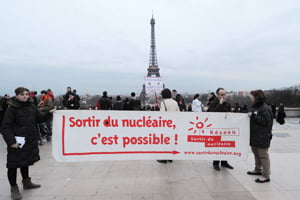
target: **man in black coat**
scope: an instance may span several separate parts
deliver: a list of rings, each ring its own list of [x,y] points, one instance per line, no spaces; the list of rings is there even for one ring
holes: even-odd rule
[[[129,110],[141,110],[141,104],[140,100],[136,98],[136,96],[135,92],[131,92],[131,95],[129,99]]]
[[[72,94],[72,90],[71,87],[67,87],[67,91],[63,96],[63,102],[62,102],[64,107],[67,107],[68,99],[69,99],[69,95]]]
[[[107,92],[106,90],[105,92],[104,90],[103,95],[99,100],[97,103],[97,106],[99,110],[112,110],[112,101],[110,97],[108,97]]]
[[[216,92],[217,98],[216,98],[211,102],[207,111],[208,112],[231,112],[231,107],[229,103],[227,102],[226,101],[226,90],[223,88],[218,88]],[[233,169],[233,168],[226,160],[222,160],[221,162],[221,166],[229,169]],[[219,167],[220,161],[218,160],[214,160],[213,162],[213,166],[215,170],[220,171],[220,165]]]
[[[80,104],[79,100],[74,93],[70,93],[69,96],[68,101],[67,99],[66,105],[65,105],[67,109],[70,109],[75,110],[80,108]]]

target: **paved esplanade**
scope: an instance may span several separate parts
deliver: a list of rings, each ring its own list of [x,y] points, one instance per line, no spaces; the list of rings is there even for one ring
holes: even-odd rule
[[[21,184],[21,178],[18,170],[18,183],[24,199],[33,200],[58,199],[87,200],[182,200],[251,200],[255,199],[264,200],[291,200],[300,199],[300,129],[299,118],[288,118],[286,124],[282,126],[275,122],[273,129],[274,136],[272,142],[270,151],[271,167],[271,182],[261,184],[253,182],[257,177],[246,175],[246,171],[253,169],[254,161],[251,151],[246,161],[241,161],[229,162],[236,168],[233,170],[229,170],[222,168],[219,172],[214,170],[212,166],[212,161],[175,161],[170,164],[160,164],[155,161],[108,161],[81,163],[58,163],[52,158],[51,143],[48,143],[40,147],[41,155],[41,160],[30,168],[32,180],[43,185],[40,189],[29,190],[23,191]],[[0,144],[0,200],[10,199],[10,187],[6,176],[7,170],[5,166],[6,160],[6,145],[1,137]]]

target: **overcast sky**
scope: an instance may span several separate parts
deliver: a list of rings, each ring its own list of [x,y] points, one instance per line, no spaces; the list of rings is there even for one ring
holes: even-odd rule
[[[39,92],[43,89],[51,88],[55,94],[63,94],[69,85],[80,93],[101,94],[103,90],[107,90],[109,94],[128,94],[132,91],[140,93],[149,64],[150,48],[150,20],[153,12],[156,22],[155,26],[158,63],[163,81],[168,88],[177,90],[181,93],[190,93],[214,91],[221,86],[228,90],[244,90],[280,88],[300,84],[300,1],[295,0],[150,0],[20,0],[0,0],[0,95],[7,93],[12,95],[15,88],[19,86],[24,86]]]

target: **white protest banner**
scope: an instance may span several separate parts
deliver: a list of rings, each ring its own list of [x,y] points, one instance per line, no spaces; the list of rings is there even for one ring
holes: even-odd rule
[[[54,113],[53,126],[53,155],[56,160],[66,162],[110,160],[153,160],[157,159],[176,160],[243,160],[247,158],[249,146],[249,119],[247,114],[227,113],[195,112],[182,112],[126,111],[76,110],[59,110]]]
[[[147,94],[160,94],[160,93],[163,89],[162,77],[146,77],[144,78],[145,84],[145,89]]]

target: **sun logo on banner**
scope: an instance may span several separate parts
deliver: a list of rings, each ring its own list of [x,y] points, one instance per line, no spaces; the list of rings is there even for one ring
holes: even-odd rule
[[[213,125],[211,124],[207,124],[209,125],[204,124],[208,121],[208,117],[203,121],[204,122],[200,121],[198,116],[196,116],[196,121],[192,122],[191,120],[189,123],[195,126],[193,127],[188,129],[189,131],[193,131],[195,135],[196,132],[197,134],[197,130],[210,127]],[[204,130],[200,130],[202,131],[203,134],[204,132]]]

